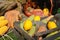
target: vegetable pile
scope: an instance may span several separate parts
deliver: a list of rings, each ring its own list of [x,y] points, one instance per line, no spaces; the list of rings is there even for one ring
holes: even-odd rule
[[[1,16],[0,16],[0,35],[1,37],[0,37],[0,40],[19,40],[18,36],[16,35],[16,33],[15,34],[13,29],[15,29],[18,32],[18,34],[20,34],[22,38],[24,36],[19,33],[19,32],[15,29],[15,24],[14,24],[15,22],[19,22],[19,25],[16,26],[16,27],[19,26],[19,30],[21,28],[25,32],[27,33],[27,35],[29,35],[30,37],[34,37],[36,33],[47,32],[47,30],[51,30],[56,28],[58,28],[58,25],[57,25],[57,20],[59,20],[58,15],[57,18],[55,18],[55,15],[49,15],[50,13],[48,8],[44,8],[44,9],[35,9],[31,7],[27,7],[27,5],[26,5],[26,9],[24,9],[24,12],[22,12],[22,7],[21,7],[21,4],[19,3],[19,1],[17,1],[16,2],[15,1],[11,3],[8,2],[8,4],[5,5],[5,4],[3,6],[1,6],[1,10],[0,10],[2,14],[1,14]],[[54,35],[58,33],[58,31],[57,31],[47,34],[47,36],[44,37],[49,37]],[[58,9],[57,13],[59,13],[60,12],[60,8]],[[60,39],[59,39],[60,37],[55,40],[60,40]],[[54,18],[53,20],[50,19]],[[9,6],[9,5],[11,5]],[[3,6],[5,6],[3,7]],[[2,15],[4,15],[2,16]],[[56,20],[56,19],[58,19]],[[39,37],[40,37],[40,36]],[[42,37],[42,36],[41,36]],[[21,40],[22,40],[22,39]]]

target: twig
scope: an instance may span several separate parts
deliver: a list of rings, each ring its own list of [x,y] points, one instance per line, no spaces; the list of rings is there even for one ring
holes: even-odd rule
[[[5,40],[4,36],[1,37]]]
[[[13,30],[12,30],[7,33],[7,34],[11,33]]]
[[[5,34],[4,36],[8,37],[12,40],[13,40],[9,35]]]

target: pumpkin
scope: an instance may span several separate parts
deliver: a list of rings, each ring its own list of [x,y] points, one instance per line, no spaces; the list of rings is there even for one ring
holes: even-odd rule
[[[48,16],[49,12],[49,9],[48,8],[44,8],[43,10],[44,16]]]

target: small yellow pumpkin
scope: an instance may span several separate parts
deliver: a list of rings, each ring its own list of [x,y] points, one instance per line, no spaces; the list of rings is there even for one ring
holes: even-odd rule
[[[2,26],[0,29],[0,36],[4,35],[8,30],[9,28],[6,26]]]
[[[55,22],[53,21],[49,21],[48,24],[48,29],[51,29],[49,30],[56,28],[57,28],[57,26]]]
[[[24,30],[26,30],[26,31],[31,29],[32,28],[32,24],[31,20],[26,20],[24,23]]]
[[[44,8],[43,10],[44,16],[48,16],[49,12],[49,9],[48,8]]]

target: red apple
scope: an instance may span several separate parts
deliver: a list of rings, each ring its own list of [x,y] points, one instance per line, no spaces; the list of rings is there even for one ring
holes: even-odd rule
[[[32,15],[33,14],[27,11],[25,11],[25,15],[28,17]]]
[[[35,9],[31,12],[35,15],[39,15],[37,16],[43,17],[44,15],[42,10],[40,9]]]

